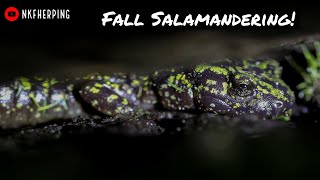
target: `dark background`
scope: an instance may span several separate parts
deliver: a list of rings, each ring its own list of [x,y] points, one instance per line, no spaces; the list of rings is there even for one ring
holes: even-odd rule
[[[66,8],[70,7],[71,13],[75,13],[71,21],[18,21],[10,24],[2,18],[0,22],[1,37],[0,46],[1,69],[0,74],[2,79],[11,79],[20,75],[41,75],[56,76],[61,78],[79,76],[94,72],[109,73],[122,71],[126,72],[149,73],[156,69],[177,65],[193,64],[228,57],[248,57],[258,54],[268,48],[308,35],[312,35],[320,31],[319,17],[320,13],[316,8],[294,8],[297,12],[297,25],[292,28],[154,28],[147,27],[141,28],[121,28],[107,29],[96,25],[100,22],[102,12],[109,11],[113,6],[83,5],[79,8],[67,4],[57,5],[47,5],[41,4],[33,5],[26,3],[14,4],[17,8],[52,8],[59,7]],[[308,178],[317,174],[320,163],[318,134],[317,129],[297,129],[290,131],[278,132],[269,136],[260,138],[249,138],[238,136],[229,131],[222,133],[211,132],[195,134],[191,136],[141,137],[111,136],[103,134],[96,134],[72,136],[62,140],[37,143],[35,145],[9,150],[4,149],[0,157],[0,173],[4,178],[25,179],[80,179],[95,178],[99,176],[109,177],[113,176],[130,178],[137,177],[160,179],[169,177],[178,178],[200,178],[205,176],[234,178],[245,177],[250,177],[262,179],[281,178]],[[129,8],[117,8],[123,12],[134,12],[150,14],[161,9]],[[188,8],[194,12],[210,12],[220,8]],[[261,12],[271,10],[285,11],[282,8],[255,8]],[[241,12],[252,8],[224,8],[225,12],[235,10]],[[176,9],[177,11],[188,12],[188,9]],[[7,6],[3,5],[0,10],[2,13]],[[170,8],[173,13],[175,8]]]
[[[80,4],[76,6],[69,4],[57,4],[47,5],[41,4],[17,3],[13,5],[18,8],[69,8],[71,12],[71,20],[18,20],[14,22],[7,22],[2,16],[0,20],[1,24],[0,31],[3,35],[0,42],[2,61],[2,78],[9,78],[21,74],[26,75],[38,73],[64,77],[84,75],[94,71],[105,73],[120,71],[131,71],[147,73],[160,68],[175,65],[194,63],[228,57],[248,57],[259,53],[268,47],[278,45],[293,38],[317,33],[320,27],[315,21],[320,15],[316,8],[236,8],[232,7],[228,8],[133,8],[114,6],[108,6],[96,4]],[[235,13],[239,14],[250,13],[275,13],[282,14],[287,12],[291,14],[293,10],[297,11],[295,26],[281,27],[205,27],[201,26],[193,27],[151,27],[151,14],[160,10],[172,14],[178,13],[182,16],[190,13],[195,14]],[[112,10],[123,14],[128,13],[132,14],[139,13],[142,21],[146,23],[144,27],[103,27],[101,23],[102,13]],[[0,6],[0,10],[4,11],[7,6]]]

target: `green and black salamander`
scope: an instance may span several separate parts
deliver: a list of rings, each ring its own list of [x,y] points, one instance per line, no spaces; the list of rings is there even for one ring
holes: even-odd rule
[[[281,68],[277,62],[273,60],[256,61],[248,60],[227,60],[211,64],[202,64],[188,68],[184,67],[168,69],[157,71],[149,76],[142,76],[122,74],[104,75],[95,74],[73,80],[59,81],[53,78],[32,77],[34,78],[19,77],[10,82],[2,83],[0,87],[0,128],[15,128],[27,125],[33,125],[56,119],[69,119],[88,113],[83,106],[89,107],[98,113],[108,116],[124,115],[129,116],[138,111],[146,111],[161,107],[167,110],[176,111],[209,112],[231,115],[256,114],[264,118],[269,118],[281,115],[287,115],[294,103],[295,99],[294,94],[281,78]]]

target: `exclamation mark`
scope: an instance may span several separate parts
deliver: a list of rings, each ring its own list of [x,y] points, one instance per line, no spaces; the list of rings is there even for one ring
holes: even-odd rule
[[[291,26],[294,26],[295,16],[296,15],[295,10],[292,14],[291,22]]]

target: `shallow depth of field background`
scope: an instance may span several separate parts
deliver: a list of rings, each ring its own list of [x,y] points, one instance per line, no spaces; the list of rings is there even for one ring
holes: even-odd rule
[[[107,137],[80,137],[62,142],[47,143],[39,144],[35,147],[24,151],[2,153],[0,157],[0,174],[6,178],[57,179],[75,179],[94,178],[99,176],[142,177],[153,179],[162,179],[169,176],[175,178],[200,178],[205,176],[237,178],[241,176],[246,176],[262,179],[281,178],[286,177],[295,178],[311,176],[320,168],[320,149],[317,131],[301,130],[292,132],[281,132],[274,136],[261,139],[252,139],[248,140],[241,137],[234,137],[231,131],[221,134],[215,133],[191,137],[147,138],[140,139],[123,137],[119,138]],[[36,39],[31,41],[19,40],[10,41],[8,40],[0,41],[0,79],[5,80],[22,75],[43,75],[61,78],[81,76],[94,72],[106,73],[121,72],[150,73],[156,69],[180,65],[187,65],[225,58],[241,58],[256,55],[271,47],[276,47],[283,43],[305,35],[312,35],[320,31],[319,11],[306,8],[296,15],[300,18],[300,25],[296,29],[286,30],[277,29],[273,30],[258,29],[252,30],[193,30],[177,31],[173,32],[117,33],[106,35],[102,38],[91,38],[87,36],[55,38],[49,35],[47,39]]]

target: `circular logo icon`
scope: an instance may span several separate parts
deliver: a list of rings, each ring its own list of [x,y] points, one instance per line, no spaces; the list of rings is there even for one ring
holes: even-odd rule
[[[5,14],[4,14],[6,19],[11,22],[16,21],[18,19],[19,15],[19,11],[14,7],[9,7],[5,10]]]

